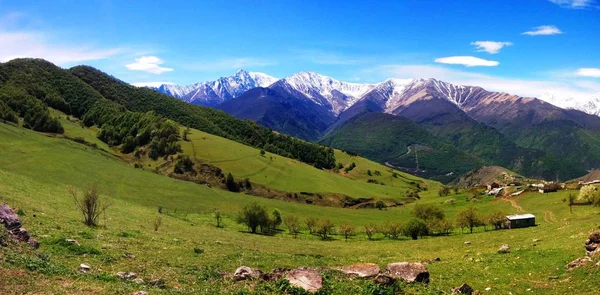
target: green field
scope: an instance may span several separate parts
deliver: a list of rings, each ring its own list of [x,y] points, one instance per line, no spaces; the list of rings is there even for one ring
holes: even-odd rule
[[[439,293],[466,282],[478,290],[490,289],[489,294],[587,294],[597,292],[599,269],[591,265],[566,272],[565,263],[584,255],[583,243],[588,233],[600,224],[599,209],[587,206],[575,206],[572,215],[564,201],[569,191],[550,194],[527,193],[512,203],[483,197],[472,205],[485,213],[500,209],[507,213],[527,212],[536,214],[538,226],[525,229],[492,231],[479,228],[471,235],[456,229],[449,237],[427,237],[417,240],[389,240],[378,234],[375,241],[368,241],[360,231],[362,225],[392,221],[405,222],[411,218],[412,204],[380,211],[375,209],[356,210],[291,203],[238,194],[173,179],[134,167],[109,153],[65,139],[53,137],[0,123],[0,201],[24,210],[23,224],[41,243],[40,250],[32,251],[27,248],[0,248],[0,289],[2,294],[43,293],[76,294],[88,293],[131,294],[139,290],[147,290],[152,294],[183,293],[281,294],[278,283],[226,281],[215,277],[215,270],[231,272],[242,264],[267,271],[279,267],[324,266],[332,267],[360,262],[373,262],[384,266],[389,262],[426,260],[439,257],[440,261],[428,265],[431,276],[431,286],[401,286],[406,293]],[[384,167],[356,157],[357,169],[347,177],[315,169],[288,159],[268,154],[263,159],[257,150],[193,130],[192,137],[193,149],[200,160],[214,164],[240,177],[249,177],[255,182],[290,191],[332,191],[381,196],[405,190],[405,183],[392,178]],[[284,232],[271,236],[249,234],[232,220],[242,206],[256,201],[272,209],[277,208],[286,216],[329,218],[337,225],[347,223],[355,225],[359,233],[346,242],[339,235],[330,241],[321,241],[304,230],[297,240]],[[81,189],[92,183],[98,183],[112,204],[102,222],[102,227],[91,229],[83,225],[72,199],[67,193],[68,185]],[[334,272],[326,272],[324,292],[342,294],[373,294],[369,281],[347,279]],[[431,189],[417,202],[438,204],[450,219],[469,205],[467,192],[439,198],[436,189]],[[135,272],[146,280],[163,278],[167,288],[161,289],[122,281],[113,277],[118,271]],[[382,172],[381,180],[390,185],[380,186],[366,183],[365,168]],[[65,238],[76,238],[90,253],[78,253],[60,243]],[[225,214],[225,228],[216,228],[211,213],[216,208]],[[158,215],[157,206],[163,206],[162,225],[156,233],[151,224]],[[81,262],[90,265],[93,272],[80,275],[76,270]],[[497,250],[504,242],[511,246],[511,254],[497,254]],[[348,164],[350,157],[338,153],[338,161]],[[184,152],[192,153],[191,143],[183,143]],[[455,199],[454,205],[441,205],[449,198]],[[134,253],[135,259],[123,258],[124,253]],[[194,254],[194,248],[204,249],[204,254]],[[66,135],[70,136],[71,128],[65,125]]]

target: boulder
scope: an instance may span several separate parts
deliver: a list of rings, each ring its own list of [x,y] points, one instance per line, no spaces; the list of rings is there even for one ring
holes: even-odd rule
[[[374,277],[378,275],[380,271],[379,265],[372,263],[359,263],[348,266],[336,268],[346,274],[353,276],[356,276],[361,278],[365,278]]]
[[[18,228],[10,231],[11,235],[17,240],[21,242],[28,242],[30,238],[30,236],[27,230],[23,228]]]
[[[591,261],[591,258],[586,256],[587,257],[578,258],[574,260],[566,265],[567,270],[571,270],[580,266],[586,264]]]
[[[597,253],[595,252],[600,252],[600,232],[594,232],[589,235],[589,236],[585,243],[585,248],[588,256],[592,256]]]
[[[18,215],[13,211],[13,209],[6,204],[2,204],[0,207],[0,224],[3,224],[7,230],[12,231],[12,230],[17,229],[21,227],[21,222]]]
[[[510,246],[508,244],[504,244],[498,249],[498,253],[504,254],[509,253],[510,253]]]
[[[290,271],[286,273],[285,278],[291,285],[296,287],[301,288],[310,293],[314,293],[318,291],[322,288],[322,277],[317,271],[313,269],[303,268],[299,268]]]
[[[391,277],[396,279],[400,278],[407,282],[412,283],[416,282],[429,283],[429,273],[426,267],[421,263],[398,262],[400,263],[392,263],[387,265],[386,271]]]
[[[262,272],[260,270],[244,266],[240,266],[242,267],[237,268],[233,276],[234,278],[235,279],[239,281],[244,280],[258,279],[262,276]]]
[[[467,284],[463,284],[460,286],[452,289],[452,294],[465,294],[469,295],[473,294],[474,290]]]

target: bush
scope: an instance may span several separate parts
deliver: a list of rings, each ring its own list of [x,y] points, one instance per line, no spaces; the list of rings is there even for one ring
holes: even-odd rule
[[[444,219],[440,219],[442,220],[433,220],[428,222],[427,225],[429,229],[430,233],[436,233],[442,235],[447,235],[452,231],[453,227],[453,225],[451,221]]]
[[[448,186],[442,186],[438,192],[438,194],[440,197],[447,196],[450,194],[451,190]]]
[[[348,240],[349,236],[350,236],[354,235],[355,231],[355,230],[354,226],[348,224],[344,224],[340,226],[339,230],[342,235],[344,235],[346,241]]]
[[[310,235],[311,234],[315,233],[316,226],[318,222],[316,218],[310,217],[308,217],[305,222],[306,225],[309,230]]]
[[[281,225],[283,221],[282,222],[281,212],[277,209],[275,209],[272,214],[271,225],[272,225],[272,229],[275,230]]]
[[[187,172],[189,172],[193,170],[194,163],[193,162],[189,157],[190,156],[183,155],[179,155],[177,159],[177,161],[175,165],[174,172],[178,174],[183,174]]]
[[[334,225],[331,221],[327,219],[323,219],[317,224],[316,233],[320,236],[322,240],[326,240],[330,238],[328,237],[333,234],[335,229]]]
[[[231,173],[228,173],[226,177],[226,186],[229,191],[234,192],[239,192],[239,187],[232,175]]]
[[[390,222],[388,221],[383,224],[379,230],[379,232],[383,233],[385,237],[387,237],[391,239],[398,239],[402,231],[402,225],[399,223],[394,222]]]
[[[506,216],[503,212],[497,211],[488,216],[487,219],[487,224],[493,226],[495,230],[501,229],[504,225],[506,221]]]
[[[300,231],[300,222],[297,216],[289,216],[287,217],[286,217],[284,222],[290,234],[294,235],[294,238],[297,238],[297,236]]]
[[[158,231],[160,227],[162,224],[162,217],[160,216],[158,216],[154,219],[153,224],[154,231]]]
[[[220,211],[215,209],[214,216],[216,223],[216,227],[221,228],[222,226],[222,216]]]
[[[83,196],[79,198],[78,194],[74,188],[70,187],[68,191],[73,198],[76,204],[84,219],[84,223],[88,226],[97,226],[100,215],[106,212],[110,205],[107,201],[100,196],[100,192],[98,186],[95,184],[90,186],[83,192]]]
[[[367,235],[367,236],[369,240],[371,240],[373,235],[377,233],[377,229],[375,225],[374,224],[370,224],[364,227],[365,234]]]
[[[403,230],[404,235],[408,237],[410,237],[414,240],[418,239],[418,237],[421,237],[429,234],[429,230],[427,225],[423,220],[414,218],[416,219],[414,219],[410,220],[405,226]]]
[[[375,207],[380,210],[382,210],[386,208],[387,207],[383,201],[380,200],[375,203]]]
[[[263,231],[269,228],[270,220],[266,208],[255,202],[249,205],[248,205],[242,209],[238,216],[237,221],[240,224],[244,224],[249,228],[252,233],[256,233],[259,226]]]

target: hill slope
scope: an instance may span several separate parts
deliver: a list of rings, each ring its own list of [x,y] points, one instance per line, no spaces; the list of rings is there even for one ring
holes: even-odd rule
[[[455,148],[448,142],[440,139],[410,120],[402,117],[378,113],[365,113],[350,120],[340,127],[326,136],[321,142],[330,146],[353,152],[382,163],[388,163],[394,166],[415,169],[417,168],[416,158],[418,155],[419,168],[426,175],[447,181],[454,178],[453,174],[460,174],[474,169],[483,164],[481,160]],[[414,150],[418,148],[417,155]]]

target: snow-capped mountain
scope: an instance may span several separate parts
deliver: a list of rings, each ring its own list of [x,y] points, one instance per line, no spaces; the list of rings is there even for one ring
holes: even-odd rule
[[[185,101],[189,103],[208,106],[213,106],[236,97],[253,88],[260,87],[267,87],[278,79],[260,72],[250,72],[243,70],[239,70],[235,75],[227,77],[222,77],[214,81],[200,83],[199,87],[196,88],[181,98]]]
[[[334,114],[338,114],[352,105],[366,93],[376,86],[372,84],[363,84],[342,82],[329,77],[312,72],[303,71],[289,76],[274,83],[270,88],[278,89],[288,91],[296,91],[302,94],[317,104],[329,108]]]
[[[195,83],[197,84],[187,85],[162,84],[158,87],[149,87],[152,89],[158,92],[166,94],[176,98],[181,98],[187,94],[200,86],[200,83]]]
[[[544,93],[540,98],[540,99],[552,104],[561,108],[578,110],[584,112],[588,114],[600,116],[600,93],[597,94],[588,98],[581,98],[577,99],[573,97],[560,97],[552,93]]]

